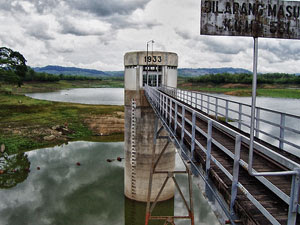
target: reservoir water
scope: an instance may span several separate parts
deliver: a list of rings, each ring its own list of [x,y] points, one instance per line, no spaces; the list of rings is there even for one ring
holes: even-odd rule
[[[124,162],[119,162],[116,157],[123,157],[123,142],[103,143],[80,141],[76,141],[66,145],[26,152],[27,158],[24,154],[17,156],[30,163],[30,172],[27,172],[25,179],[20,180],[19,173],[12,173],[9,180],[12,185],[10,188],[5,188],[5,182],[0,180],[1,189],[0,194],[0,225],[7,225],[125,225],[140,225],[144,224],[146,204],[131,201],[125,198],[123,193],[124,187]],[[196,224],[208,224],[210,225],[219,224],[209,205],[194,185],[194,190],[196,218]],[[180,201],[180,197],[177,193],[174,199],[170,200],[158,205],[157,211],[173,214],[182,214],[185,205]],[[17,171],[25,171],[29,163],[24,163],[17,166]],[[178,182],[182,184],[186,183],[185,176],[178,176]],[[182,189],[184,193],[187,191],[183,184]],[[107,162],[107,158],[113,160],[111,163]],[[188,224],[187,222],[177,223],[183,225]],[[180,168],[179,158],[177,164]],[[164,224],[162,223],[150,223],[153,224]]]
[[[12,161],[21,162],[20,164],[15,163],[16,170],[23,173],[11,173],[7,180],[0,180],[0,225],[6,225],[107,225],[144,225],[145,204],[131,201],[124,198],[124,162],[116,161],[117,157],[123,157],[123,142],[106,143],[81,141],[76,141],[65,145],[31,151],[21,155],[12,157]],[[106,88],[102,89],[74,89],[57,92],[28,94],[28,96],[39,99],[69,102],[77,102],[87,104],[99,104],[122,105],[124,100],[124,89],[119,88],[115,89]],[[218,220],[213,213],[207,200],[203,197],[196,184],[194,184],[195,224],[211,225],[218,224]],[[300,106],[300,100],[263,98],[258,97],[258,106],[276,109],[282,111],[286,111],[292,114],[299,114]],[[185,212],[183,204],[177,192],[175,198],[171,200],[158,205],[157,212],[164,212],[174,215],[181,215]],[[250,101],[249,98],[230,97],[230,99],[243,102]],[[176,176],[181,184],[186,183],[186,176]],[[176,157],[176,166],[182,169],[180,158]],[[190,222],[177,222],[176,224],[184,225]],[[183,184],[183,192],[187,191],[187,187]],[[107,159],[113,159],[110,164]],[[151,223],[152,225],[164,223]]]
[[[43,93],[31,93],[26,95],[33,98],[53,101],[68,102],[88,104],[97,104],[120,105],[124,104],[124,88],[74,88],[76,89],[63,90],[55,92]],[[270,109],[292,114],[296,115],[300,115],[300,99],[271,98],[269,97],[257,97],[257,106]],[[251,97],[240,97],[232,96],[221,94],[212,94],[212,95],[223,98],[247,104],[251,104]]]
[[[56,92],[40,93],[32,93],[25,95],[33,98],[52,101],[65,102],[79,103],[84,104],[88,104],[111,105],[124,105],[124,88],[74,88],[76,89],[61,90]]]

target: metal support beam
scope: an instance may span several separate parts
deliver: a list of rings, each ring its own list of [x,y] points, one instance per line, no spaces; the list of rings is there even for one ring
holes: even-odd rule
[[[156,169],[159,162],[161,158],[165,152],[169,144],[171,139],[169,138],[157,158],[155,157],[156,147],[156,141],[160,138],[159,134],[162,130],[162,126],[157,132],[158,126],[158,119],[156,116],[155,122],[155,126],[154,143],[152,151],[152,162],[150,172],[148,189],[147,204],[146,210],[145,225],[148,225],[150,220],[165,220],[165,224],[175,224],[174,219],[190,219],[192,225],[194,225],[194,213],[193,209],[192,186],[192,182],[191,171],[184,162],[184,164],[186,167],[186,171],[157,171]],[[157,203],[159,198],[163,191],[169,179],[172,179],[186,207],[188,212],[188,216],[151,216],[152,213]],[[151,199],[152,185],[153,175],[156,174],[163,174],[163,173],[167,174],[167,175],[154,201],[151,206]],[[176,180],[175,174],[183,173],[188,174],[189,198],[189,205],[186,200],[181,190],[179,185]]]

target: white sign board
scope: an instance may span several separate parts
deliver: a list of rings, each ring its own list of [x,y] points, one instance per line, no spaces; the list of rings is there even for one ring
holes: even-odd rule
[[[210,0],[201,0],[201,34],[229,36],[245,36],[260,37],[275,38],[296,39],[300,39],[300,2],[292,1],[279,1],[269,0],[265,1],[245,0],[220,0],[216,1]]]

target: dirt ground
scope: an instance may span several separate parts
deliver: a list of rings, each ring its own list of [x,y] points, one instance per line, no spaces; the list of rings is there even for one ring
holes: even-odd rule
[[[87,125],[94,135],[105,136],[110,135],[116,133],[124,133],[124,112],[117,112],[111,115],[94,115],[87,117],[84,121]]]

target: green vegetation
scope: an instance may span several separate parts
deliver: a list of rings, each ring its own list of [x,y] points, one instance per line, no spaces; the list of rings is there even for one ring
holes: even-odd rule
[[[62,75],[64,74],[57,75],[49,74],[44,72],[40,73],[39,72],[35,72],[32,68],[28,67],[28,69],[23,81],[30,81],[49,82],[55,82],[63,80],[70,80],[70,81],[74,80],[78,80],[82,81],[87,80],[102,80],[102,78],[98,77],[79,76],[77,75]]]
[[[252,74],[246,74],[248,73],[240,74],[232,74],[225,73],[221,74],[213,74],[196,77],[191,77],[187,79],[188,82],[197,83],[205,83],[224,84],[229,83],[238,84],[251,84],[252,82]],[[293,74],[277,73],[268,74],[261,74],[257,76],[257,83],[260,84],[300,84],[300,76],[292,75]]]
[[[11,49],[5,47],[1,47],[0,50],[0,81],[3,81],[11,83],[18,84],[18,87],[22,85],[23,78],[25,77],[27,71],[26,60],[23,56],[23,55],[18,52],[14,51]]]
[[[26,154],[22,153],[9,157],[6,153],[7,152],[0,152],[0,163],[2,164],[0,180],[0,188],[3,189],[8,189],[15,186],[19,183],[23,182],[28,177],[30,165],[30,161],[28,159]],[[4,171],[10,171],[5,173],[4,172]]]
[[[274,97],[277,98],[289,98],[300,99],[300,88],[298,89],[279,89],[273,88],[275,89],[269,89],[259,88],[257,91],[258,96]]]
[[[220,75],[207,75],[199,77],[194,78],[188,77],[179,77],[178,82],[178,87],[182,89],[189,90],[214,93],[223,93],[228,95],[241,96],[245,97],[247,96],[251,96],[252,92],[252,76],[248,74],[229,74],[227,79],[225,73]],[[284,98],[291,98],[300,99],[300,76],[285,74],[280,74],[269,74],[259,75],[258,80],[257,92],[257,96],[271,97]]]
[[[85,105],[69,103],[52,102],[32,99],[22,95],[16,95],[5,91],[1,87],[0,96],[0,127],[0,144],[5,144],[7,153],[11,154],[51,145],[52,146],[73,140],[82,139],[88,140],[91,136],[95,140],[96,138],[84,120],[87,118],[91,118],[96,115],[109,115],[116,116],[116,112],[123,112],[124,110],[123,106],[111,106]],[[50,136],[54,133],[58,135],[54,140],[49,141],[45,141],[45,136]],[[55,130],[55,126],[62,130],[62,134]],[[110,138],[121,139],[120,134],[115,137]]]

